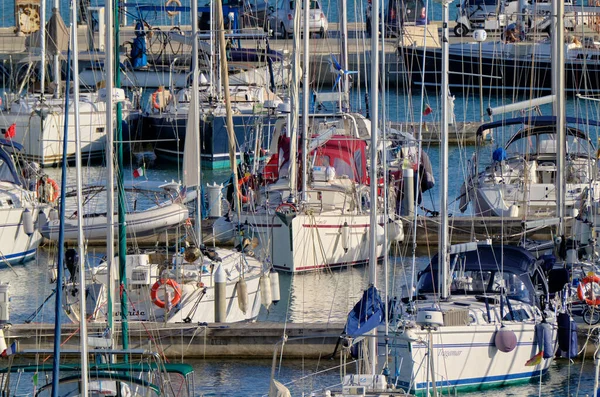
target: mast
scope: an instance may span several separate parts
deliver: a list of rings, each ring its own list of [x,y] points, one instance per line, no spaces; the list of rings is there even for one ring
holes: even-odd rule
[[[224,98],[226,110],[226,123],[228,136],[229,146],[230,165],[232,169],[234,189],[234,195],[235,207],[238,214],[238,219],[240,219],[241,204],[239,199],[240,195],[237,170],[236,157],[235,138],[230,96],[228,72],[228,66],[226,54],[226,44],[224,28],[223,8],[221,0],[215,0],[216,14],[216,19],[218,31],[218,39],[219,53],[221,60],[221,76],[223,84]]]
[[[303,127],[301,144],[302,142],[302,201],[306,201],[307,197],[306,192],[307,192],[308,158],[307,148],[309,136],[309,117],[310,95],[310,78],[309,73],[310,67],[309,50],[309,36],[311,35],[305,33],[303,37],[303,60],[302,64],[303,80],[303,108],[302,113]],[[303,32],[309,32],[310,10],[310,4],[311,0],[304,0]]]
[[[55,84],[54,93],[54,97],[56,98],[60,97],[60,81],[61,73],[60,56],[59,51],[56,51],[53,57],[53,79]],[[53,13],[56,12],[56,15],[59,15],[60,4],[60,0],[54,0]],[[68,90],[67,93],[68,95]]]
[[[293,34],[293,43],[292,83],[290,88],[291,104],[291,117],[288,119],[292,121],[288,127],[288,133],[291,138],[290,144],[289,177],[291,194],[288,200],[292,202],[296,202],[297,192],[297,161],[298,141],[297,139],[299,115],[299,74],[300,70],[299,49],[299,34]],[[296,0],[294,8],[294,14],[293,18],[294,24],[294,32],[300,32],[300,13],[298,5],[302,3]]]
[[[378,129],[379,105],[378,91],[379,83],[379,60],[378,43],[379,39],[378,35],[379,17],[379,0],[373,0],[372,3],[373,10],[372,14],[371,35],[371,74],[370,97],[372,106],[371,125],[370,158],[370,199],[371,203],[370,214],[369,264],[369,285],[377,286],[376,270],[377,264],[377,199],[377,165]],[[370,357],[370,373],[375,375],[376,371],[377,345],[377,329],[372,330],[372,337],[368,339],[368,346]],[[387,255],[387,253],[384,248],[384,254]]]
[[[339,2],[340,6],[340,22],[341,56],[342,67],[345,71],[349,70],[348,66],[348,29],[346,0],[342,0]],[[349,73],[343,73],[342,78],[342,91],[343,97],[341,102],[342,106],[341,111],[347,111],[349,108]]]
[[[564,5],[563,1],[553,0],[552,5],[555,24],[552,34],[552,63],[553,77],[552,84],[555,96],[554,111],[556,118],[557,150],[556,195],[556,215],[559,219],[558,232],[558,236],[564,236],[565,199],[565,173],[566,141],[565,109],[564,64]]]
[[[124,351],[129,348],[128,311],[126,267],[126,254],[127,250],[126,241],[126,216],[123,177],[123,169],[124,163],[123,159],[122,130],[122,102],[116,103],[116,146],[117,166],[116,175],[117,179],[118,213],[118,246],[119,268],[119,276],[121,296],[121,311],[122,343]],[[114,45],[114,70],[119,71],[119,62],[118,45]],[[114,37],[118,39],[120,32],[120,28],[119,23],[114,23]],[[120,72],[114,74],[115,87],[120,89]],[[119,11],[118,7],[113,7],[114,16],[113,21],[119,21]],[[127,361],[128,357],[124,355],[124,360]]]
[[[56,285],[55,308],[55,321],[52,376],[52,397],[59,397],[60,358],[61,345],[62,323],[62,302],[63,286],[64,254],[64,231],[65,227],[64,223],[65,217],[66,183],[67,152],[68,148],[68,130],[69,112],[65,110],[64,119],[64,132],[62,162],[61,185],[60,193],[61,191],[59,214],[60,224],[59,228],[57,272]],[[69,93],[71,52],[69,47],[67,58],[66,85],[66,91]],[[65,109],[69,109],[69,96],[65,96]]]
[[[41,99],[44,100],[45,87],[46,67],[45,63],[46,59],[46,30],[45,25],[46,17],[45,19],[46,11],[46,0],[41,0],[40,9],[40,25],[41,23],[40,32],[40,85]],[[42,131],[43,129],[43,123],[42,125]],[[73,22],[70,23],[73,24]],[[75,30],[76,33],[76,27]]]
[[[442,113],[441,120],[440,166],[440,228],[438,245],[439,275],[438,279],[440,284],[439,288],[441,301],[448,298],[449,294],[447,280],[449,271],[448,266],[449,262],[448,257],[448,234],[447,236],[448,224],[447,198],[448,192],[448,97],[449,93],[448,84],[449,57],[448,50],[448,31],[449,9],[448,5],[450,1],[444,0],[442,3],[442,38],[441,42],[442,48],[441,101],[441,109]]]
[[[88,396],[88,375],[87,371],[88,367],[88,350],[86,302],[85,297],[85,262],[86,258],[85,245],[83,231],[83,198],[81,192],[77,197],[78,240],[79,264],[79,290],[80,334],[81,374],[80,391],[83,396]],[[77,191],[82,192],[82,168],[81,145],[81,135],[79,111],[79,79],[78,56],[77,17],[77,7],[75,0],[71,0],[71,36],[73,53],[72,62],[72,67],[74,79],[74,105],[76,148],[76,157]],[[68,107],[65,112],[69,111]]]
[[[191,0],[192,10],[191,9],[192,21],[192,34],[193,38],[192,45],[192,101],[190,105],[194,107],[192,108],[193,116],[193,133],[195,137],[197,162],[196,182],[197,184],[197,210],[195,226],[198,246],[202,245],[201,221],[202,223],[202,187],[201,164],[201,154],[200,133],[199,120],[200,120],[198,103],[199,87],[199,70],[198,59],[199,55],[198,34],[198,0]],[[211,56],[211,62],[215,58]],[[211,39],[213,34],[211,30]]]
[[[113,0],[106,0],[105,24],[106,28],[105,36],[106,46],[105,54],[106,58],[104,63],[105,67],[106,101],[106,135],[107,139],[106,146],[107,193],[107,260],[108,272],[109,276],[108,285],[108,306],[107,325],[110,331],[111,344],[114,348],[114,339],[113,335],[114,325],[114,296],[116,289],[116,284],[115,282],[117,273],[114,260],[115,254],[114,243],[115,239],[114,224],[115,226],[114,205],[114,133],[113,110],[114,102],[112,93],[114,85],[113,42],[113,24],[114,20],[112,10],[114,6]]]

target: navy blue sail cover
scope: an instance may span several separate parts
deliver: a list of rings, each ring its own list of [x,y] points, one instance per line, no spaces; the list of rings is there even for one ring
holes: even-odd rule
[[[363,296],[350,312],[348,315],[347,321],[345,329],[345,334],[354,338],[367,333],[375,328],[384,321],[385,306],[376,287],[371,286],[363,292]]]

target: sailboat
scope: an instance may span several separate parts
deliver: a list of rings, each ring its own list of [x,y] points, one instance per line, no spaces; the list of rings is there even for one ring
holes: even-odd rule
[[[271,281],[261,262],[254,258],[243,240],[237,250],[209,248],[202,244],[200,234],[196,232],[194,244],[184,249],[183,253],[172,254],[171,261],[145,253],[128,254],[121,266],[128,301],[115,306],[115,318],[121,317],[133,321],[156,321],[170,323],[236,322],[253,320],[257,317],[261,304],[271,305]],[[86,302],[92,309],[89,319],[93,322],[106,322],[108,314],[109,292],[119,294],[120,286],[113,291],[108,290],[112,278],[107,261],[89,270],[86,276]],[[188,125],[189,134],[186,143],[184,173],[184,182],[188,188],[198,187],[200,174],[199,137],[197,118],[196,94],[192,96]],[[78,299],[67,293],[65,310],[74,322],[79,319]],[[78,284],[72,283],[66,287],[69,292],[79,288]],[[190,226],[186,232],[194,236]],[[193,70],[197,77],[197,65]],[[129,302],[131,309],[126,309]]]
[[[547,372],[553,360],[556,316],[547,303],[548,288],[537,258],[523,248],[500,245],[493,246],[487,241],[448,246],[448,209],[447,200],[448,178],[448,122],[446,109],[448,97],[447,23],[442,34],[444,61],[442,92],[442,141],[440,159],[441,186],[440,197],[440,224],[438,253],[424,270],[418,273],[416,289],[409,288],[409,296],[403,297],[395,311],[388,340],[380,339],[379,346],[392,359],[382,365],[389,366],[390,383],[411,393],[451,394],[462,390],[474,390],[526,381]],[[443,2],[443,20],[448,21],[448,3]]]
[[[505,147],[496,149],[491,162],[484,166],[477,164],[477,155],[472,158],[473,165],[462,190],[460,210],[464,212],[471,202],[475,216],[494,216],[517,217],[528,219],[532,217],[556,217],[556,202],[557,194],[556,185],[558,168],[557,161],[556,116],[536,116],[534,117],[519,117],[487,123],[480,126],[477,132],[484,131],[505,130],[514,125],[522,126],[509,140]],[[594,171],[597,166],[596,150],[583,125],[600,126],[600,122],[567,116],[566,121],[567,146],[566,183],[564,203],[567,210],[572,212],[600,199],[600,181]]]
[[[370,253],[365,242],[374,236],[378,242],[375,257],[381,260],[387,248],[383,245],[384,227],[390,229],[393,240],[400,241],[403,237],[402,223],[380,218],[375,226],[370,225],[370,211],[381,204],[379,199],[369,192],[368,184],[376,184],[377,179],[369,179],[367,172],[367,152],[377,152],[378,147],[367,147],[369,139],[379,131],[373,131],[368,119],[362,115],[346,111],[348,100],[348,83],[347,60],[335,71],[341,80],[340,92],[330,96],[342,104],[340,111],[327,114],[311,112],[309,106],[309,59],[308,34],[304,38],[304,101],[302,105],[302,122],[299,121],[298,67],[299,39],[294,35],[295,60],[292,64],[295,71],[291,89],[291,103],[280,108],[288,114],[276,122],[270,149],[271,157],[260,172],[252,194],[242,195],[244,207],[216,221],[214,231],[215,239],[227,240],[240,227],[255,235],[260,245],[255,251],[271,260],[275,269],[295,273],[368,264]],[[298,24],[301,19],[297,6],[295,20]]]

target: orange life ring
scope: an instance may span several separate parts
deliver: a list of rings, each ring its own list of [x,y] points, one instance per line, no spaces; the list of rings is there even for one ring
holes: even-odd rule
[[[590,290],[589,291],[593,292],[593,283],[600,284],[600,277],[595,275],[591,275],[584,277],[578,286],[577,291],[579,299],[587,304],[592,306],[596,306],[600,305],[600,295],[595,296],[593,299],[586,297],[586,293],[589,285]]]
[[[243,177],[239,179],[238,180],[238,197],[243,204],[247,204],[250,200],[249,196],[245,195],[242,194],[242,185],[246,184],[250,179],[252,175],[248,174]]]
[[[39,200],[45,202],[54,203],[57,199],[59,195],[59,187],[56,181],[49,177],[47,177],[45,183],[41,177],[36,184],[36,189],[37,195]],[[44,184],[50,184],[53,190],[52,190],[51,194],[46,197],[43,197],[44,193],[44,189],[40,191]]]
[[[152,94],[152,104],[153,108],[157,110],[161,110],[164,108],[158,100],[158,94],[161,94],[163,91],[159,89]]]
[[[157,307],[161,308],[165,308],[166,303],[158,297],[158,291],[161,286],[165,284],[171,287],[174,291],[174,296],[170,303],[173,306],[179,303],[182,297],[182,292],[181,288],[175,280],[169,279],[159,279],[151,288],[150,296],[152,301]]]

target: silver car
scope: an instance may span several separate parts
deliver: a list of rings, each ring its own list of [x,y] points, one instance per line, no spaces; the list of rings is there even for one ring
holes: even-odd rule
[[[275,34],[281,34],[284,38],[288,38],[292,36],[294,32],[294,25],[293,21],[295,12],[294,8],[296,0],[278,0],[276,8],[270,7],[270,12],[268,18],[269,27],[273,30]],[[327,19],[322,9],[320,1],[316,0],[311,0],[309,14],[310,14],[309,29],[309,33],[319,33],[322,38],[327,37],[328,23]],[[303,19],[303,8],[300,12],[300,26],[302,30],[304,26]],[[300,0],[303,5],[304,0]]]

